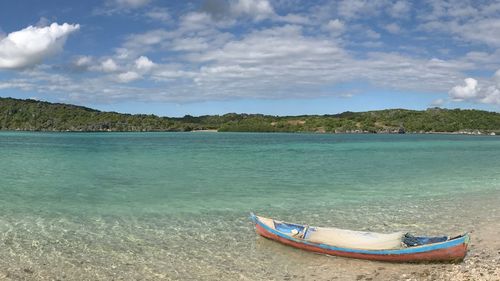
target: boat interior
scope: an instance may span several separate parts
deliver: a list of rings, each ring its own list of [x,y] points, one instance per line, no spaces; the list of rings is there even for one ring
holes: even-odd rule
[[[398,232],[386,234],[382,233],[355,231],[336,228],[318,227],[284,222],[266,218],[258,217],[259,221],[274,229],[279,232],[294,238],[301,239],[310,242],[345,248],[361,249],[380,250],[399,249],[426,245],[443,242],[462,237],[463,235],[451,238],[447,236],[435,236],[431,237],[423,236],[414,236],[406,232]]]

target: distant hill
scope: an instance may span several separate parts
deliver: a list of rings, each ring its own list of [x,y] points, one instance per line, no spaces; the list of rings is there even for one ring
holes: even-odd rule
[[[258,114],[239,114],[231,113],[223,115],[210,115],[195,117],[187,115],[181,118],[160,117],[153,115],[139,114],[135,115],[112,112],[104,112],[85,107],[67,104],[53,103],[34,100],[25,100],[9,98],[0,98],[0,130],[47,131],[178,131],[211,130],[241,132],[302,132],[335,133],[429,133],[437,132],[486,134],[495,133],[500,134],[500,113],[475,110],[446,109],[432,108],[422,111],[399,109],[392,109],[363,112],[348,112],[332,115],[274,116]]]

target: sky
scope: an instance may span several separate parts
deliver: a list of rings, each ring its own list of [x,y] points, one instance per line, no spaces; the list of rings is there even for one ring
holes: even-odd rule
[[[311,0],[210,0],[188,1],[144,0],[92,0],[82,1],[42,0],[0,1],[0,97],[26,98],[82,105],[102,110],[130,113],[142,113],[172,116],[236,113],[260,113],[276,115],[325,114],[393,108],[424,109],[431,107],[466,108],[500,111],[500,1],[466,1],[345,0],[333,1]]]

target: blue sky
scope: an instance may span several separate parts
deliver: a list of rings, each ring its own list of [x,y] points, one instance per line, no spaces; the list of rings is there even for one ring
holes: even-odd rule
[[[232,112],[262,113],[277,115],[322,114],[390,108],[423,109],[434,106],[454,108],[473,108],[500,111],[500,1],[444,1],[364,0],[360,1],[236,0],[170,1],[151,0],[33,1],[18,0],[0,2],[0,97],[30,98],[83,105],[103,110],[134,113],[151,113],[170,116],[217,114]]]

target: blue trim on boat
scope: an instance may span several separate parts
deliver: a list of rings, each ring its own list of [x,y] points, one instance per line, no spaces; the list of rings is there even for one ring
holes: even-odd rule
[[[275,220],[274,225],[276,230],[283,233],[292,233],[292,230],[296,230],[297,232],[298,233],[303,231],[305,227],[305,226],[297,224],[288,223],[280,222],[276,222]]]
[[[355,253],[369,254],[382,255],[394,255],[409,254],[427,252],[440,249],[448,248],[468,242],[469,238],[467,234],[455,239],[439,243],[425,245],[406,248],[401,249],[387,250],[367,250],[359,249],[343,248],[332,246],[331,245],[314,243],[301,239],[294,238],[273,229],[264,224],[252,213],[251,216],[251,220],[258,224],[266,230],[271,233],[288,240],[307,245],[318,247],[324,249],[336,251],[350,252]]]

